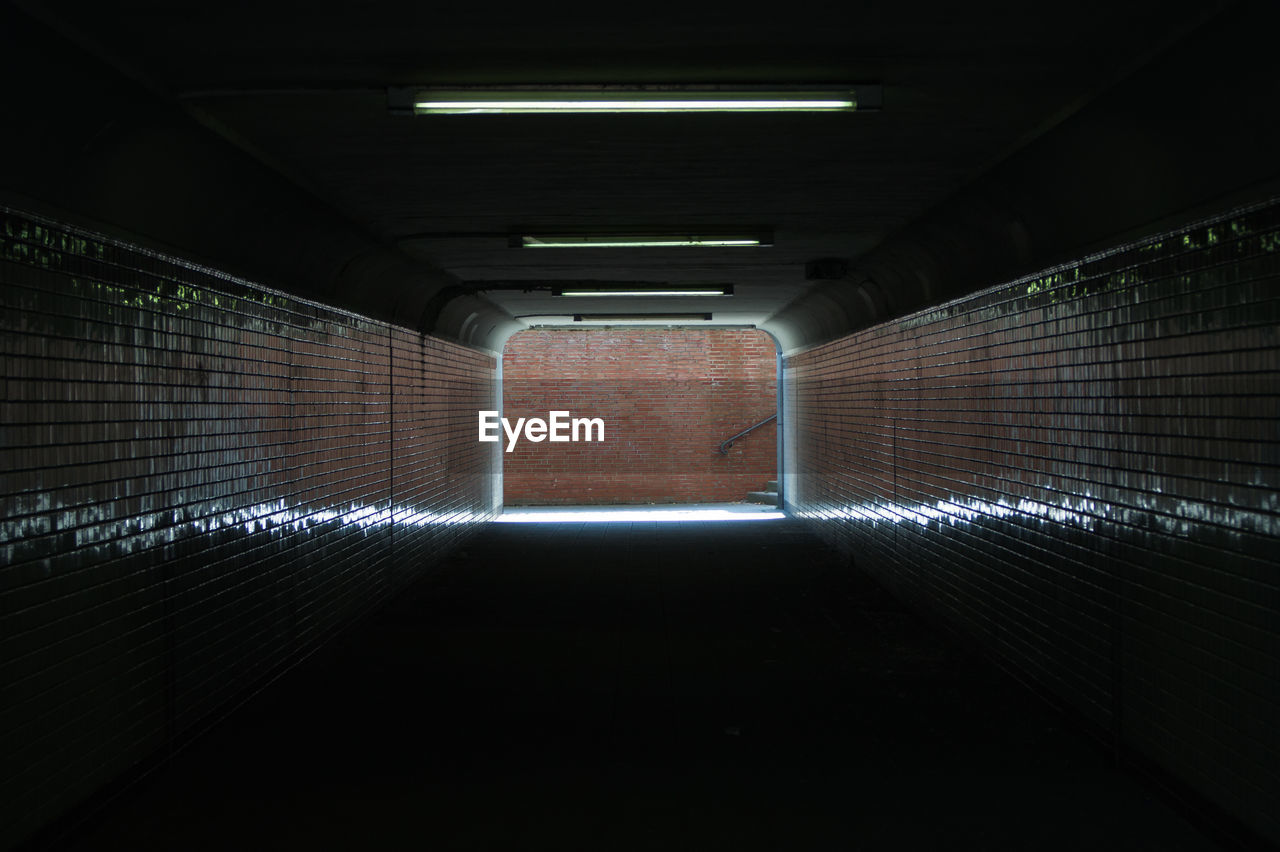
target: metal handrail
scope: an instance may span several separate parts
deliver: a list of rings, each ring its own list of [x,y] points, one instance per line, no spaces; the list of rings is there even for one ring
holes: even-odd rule
[[[765,425],[777,419],[777,414],[775,413],[764,420],[748,428],[726,440],[720,444],[718,452],[722,455],[727,455],[729,449],[736,440]]]

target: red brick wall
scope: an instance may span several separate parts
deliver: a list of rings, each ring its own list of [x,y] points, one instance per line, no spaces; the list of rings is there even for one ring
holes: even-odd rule
[[[503,453],[507,505],[719,502],[740,501],[776,476],[776,427],[772,422],[736,443],[725,457],[717,452],[720,442],[776,412],[775,348],[768,335],[751,329],[626,329],[543,329],[520,332],[509,341],[504,352],[504,416],[514,423],[517,416],[547,418],[550,410],[567,410],[575,417],[601,417],[606,424],[603,443],[530,443],[522,438],[511,453]]]

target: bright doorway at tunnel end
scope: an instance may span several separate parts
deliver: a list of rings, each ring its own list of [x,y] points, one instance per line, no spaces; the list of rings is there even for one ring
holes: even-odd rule
[[[630,506],[723,504],[756,499],[775,491],[779,467],[778,434],[777,351],[773,340],[761,330],[744,328],[538,328],[519,332],[506,343],[502,363],[502,404],[469,415],[478,426],[477,438],[487,448],[501,447],[498,455],[503,471],[503,500],[506,506]]]

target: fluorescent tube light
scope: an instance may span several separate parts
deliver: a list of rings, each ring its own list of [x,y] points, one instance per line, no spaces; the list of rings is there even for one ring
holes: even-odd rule
[[[666,287],[642,288],[630,287],[606,288],[601,287],[583,288],[553,288],[553,295],[567,297],[716,297],[732,295],[733,291],[732,284],[715,287]]]
[[[758,99],[610,100],[557,100],[535,101],[513,99],[509,100],[469,100],[428,100],[415,102],[414,107],[415,114],[531,114],[697,112],[755,112],[786,111],[793,112],[846,111],[855,108],[856,104],[852,99],[774,99],[762,100]]]
[[[574,314],[574,322],[621,322],[628,323],[651,322],[704,322],[712,320],[712,313],[619,313],[617,314]]]
[[[772,237],[760,234],[547,234],[534,235],[526,234],[511,238],[510,244],[515,247],[544,249],[549,248],[662,248],[685,247],[723,248],[759,247],[772,245]]]
[[[396,113],[424,115],[455,114],[546,114],[716,112],[836,112],[878,109],[883,98],[880,85],[738,86],[688,85],[566,85],[562,86],[535,86],[424,88],[393,87],[388,90],[389,107]]]

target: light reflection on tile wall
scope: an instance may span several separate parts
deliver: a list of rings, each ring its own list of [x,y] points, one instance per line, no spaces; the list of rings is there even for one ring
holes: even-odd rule
[[[494,359],[465,348],[265,290],[211,272],[0,208],[0,277],[5,375],[0,450],[3,510],[0,535],[0,847],[7,847],[135,764],[200,726],[242,690],[281,670],[414,577],[460,537],[494,515],[497,499],[495,455],[474,441],[474,412],[494,400]]]
[[[1280,556],[1280,207],[1252,210],[988,291],[788,357],[786,383],[789,462],[783,485],[791,508],[897,593],[934,611],[1151,761],[1272,840],[1280,841],[1280,735]]]

